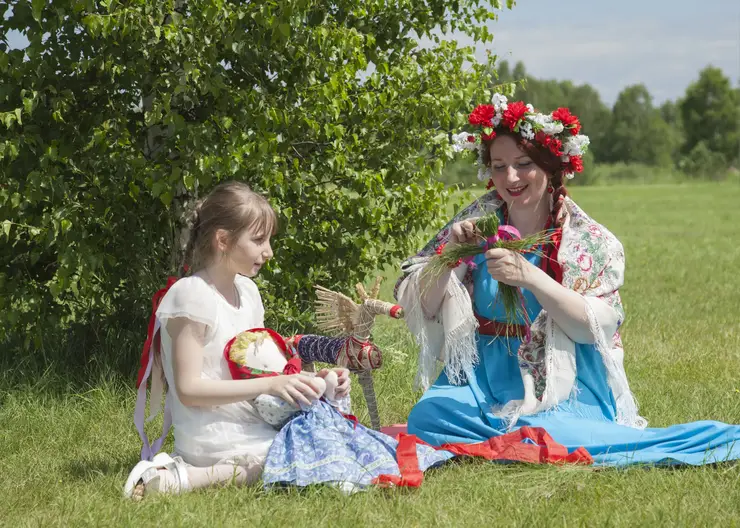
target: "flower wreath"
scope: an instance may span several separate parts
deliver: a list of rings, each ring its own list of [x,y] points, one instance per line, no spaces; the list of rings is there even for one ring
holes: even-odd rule
[[[524,139],[535,142],[560,157],[563,174],[567,179],[573,178],[574,174],[583,170],[583,156],[586,152],[590,141],[587,136],[579,134],[581,127],[578,117],[572,114],[568,108],[559,108],[550,114],[535,113],[533,106],[520,101],[509,103],[506,96],[497,93],[493,95],[492,104],[482,104],[477,106],[469,116],[469,123],[477,129],[473,132],[461,132],[452,136],[453,148],[457,153],[466,150],[478,152],[478,177],[482,182],[491,177],[491,169],[483,164],[484,141],[494,140],[498,132],[507,131],[518,133]]]

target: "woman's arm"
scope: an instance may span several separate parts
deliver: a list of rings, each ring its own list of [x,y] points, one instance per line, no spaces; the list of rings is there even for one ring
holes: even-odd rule
[[[426,270],[422,270],[419,282],[419,286],[421,294],[421,304],[424,314],[429,318],[434,318],[438,313],[441,307],[447,288],[448,283],[451,278],[452,270],[447,270],[436,277],[432,277]]]
[[[452,272],[450,268],[436,277],[433,277],[423,271],[420,278],[421,304],[424,312],[429,318],[436,316],[439,311],[443,301]],[[448,242],[448,246],[465,243],[473,243],[478,241],[480,236],[473,221],[465,220],[464,221],[453,224],[450,234],[450,238]]]
[[[255,398],[261,394],[266,393],[278,396],[293,404],[300,402],[308,405],[312,400],[316,400],[319,396],[316,390],[311,384],[311,378],[301,375],[279,376],[246,380],[213,380],[201,378],[203,359],[203,348],[205,341],[206,325],[194,322],[186,318],[172,318],[167,323],[166,330],[172,339],[173,353],[174,388],[181,402],[187,406],[217,406]]]
[[[587,303],[589,304],[606,335],[613,335],[617,328],[618,314],[604,302],[595,298],[588,301],[580,294],[561,285],[539,268],[530,263],[518,253],[501,249],[493,249],[486,253],[489,272],[494,279],[504,283],[525,288],[533,293],[541,305],[570,339],[577,343],[594,344],[596,339],[592,332],[587,314]]]

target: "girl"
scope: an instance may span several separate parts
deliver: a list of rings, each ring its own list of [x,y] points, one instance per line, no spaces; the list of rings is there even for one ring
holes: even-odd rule
[[[245,379],[232,379],[229,350],[249,330],[264,331],[264,309],[257,288],[251,279],[273,255],[269,240],[276,230],[276,216],[266,200],[243,184],[232,182],[218,185],[195,211],[184,260],[195,273],[179,280],[155,297],[155,303],[163,295],[150,326],[149,336],[161,335],[161,360],[150,345],[157,340],[148,338],[139,378],[136,420],[143,441],[142,460],[130,473],[123,492],[128,496],[160,492],[172,493],[230,482],[245,484],[257,481],[267,463],[266,485],[285,484],[305,485],[322,482],[335,483],[350,491],[369,484],[379,475],[398,474],[395,440],[352,422],[325,401],[317,402],[329,386],[334,401],[347,398],[351,386],[347,369],[324,369],[313,378],[291,365],[276,346],[255,346],[257,342],[246,342],[243,351],[248,369],[300,373],[295,374],[249,376]],[[142,428],[147,378],[160,362],[169,388],[165,409],[165,432],[151,447]],[[451,454],[420,445],[417,451],[421,470],[450,458]],[[276,397],[302,410],[279,431],[274,428],[283,422]],[[174,429],[176,457],[156,452],[166,438],[170,418]],[[161,376],[152,373],[152,399],[162,392],[154,389]]]
[[[160,453],[150,461],[141,461],[131,473],[124,491],[129,497],[137,484],[143,484],[146,492],[179,492],[233,481],[239,484],[251,483],[259,478],[266,455],[277,431],[260,417],[250,401],[263,394],[274,395],[294,404],[309,405],[319,398],[322,386],[304,373],[245,380],[232,380],[223,355],[224,346],[231,338],[248,329],[264,326],[264,310],[257,287],[251,279],[273,255],[269,239],[276,231],[276,215],[266,200],[241,183],[229,182],[218,186],[194,210],[184,259],[194,273],[179,280],[166,292],[156,312],[161,338],[161,363],[168,386],[174,389],[167,394],[165,414],[170,414],[174,428],[176,458]],[[347,369],[335,369],[339,380],[335,396],[339,398],[348,395],[350,384]],[[154,388],[159,376],[153,375],[153,400],[157,392]],[[317,375],[323,377],[330,371],[324,370]]]

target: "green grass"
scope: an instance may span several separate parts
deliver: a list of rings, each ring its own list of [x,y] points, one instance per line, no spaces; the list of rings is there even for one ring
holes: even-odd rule
[[[131,382],[106,375],[89,383],[88,391],[67,383],[52,369],[33,382],[18,383],[13,371],[0,374],[0,488],[0,525],[135,525],[334,526],[633,525],[740,526],[740,464],[678,469],[640,469],[596,471],[586,468],[504,466],[475,461],[457,462],[429,472],[420,490],[375,490],[347,498],[328,488],[268,493],[254,487],[205,490],[178,497],[163,497],[134,504],[121,499],[120,490],[128,471],[137,462],[139,443],[131,418],[135,396]],[[628,272],[622,294],[628,314],[624,327],[627,372],[643,413],[654,427],[708,418],[740,424],[740,186],[726,183],[574,189],[575,199],[596,219],[610,228],[625,244]],[[383,422],[402,422],[419,394],[411,389],[416,362],[414,344],[401,322],[380,319],[375,339],[385,352],[385,365],[375,376]],[[359,419],[369,422],[358,385],[353,388]],[[385,281],[383,295],[390,299],[393,280]],[[139,341],[115,346],[140,348]]]

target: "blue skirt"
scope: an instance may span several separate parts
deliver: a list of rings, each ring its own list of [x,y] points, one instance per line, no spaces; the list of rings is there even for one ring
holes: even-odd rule
[[[350,485],[355,488],[363,488],[372,484],[373,479],[383,474],[401,476],[396,458],[397,441],[389,436],[370,429],[347,418],[326,402],[318,401],[307,410],[302,411],[279,431],[268,453],[263,474],[263,481],[266,488],[278,485],[306,486],[325,483],[329,484]],[[417,444],[418,467],[422,471],[440,464],[452,457],[452,453]]]

